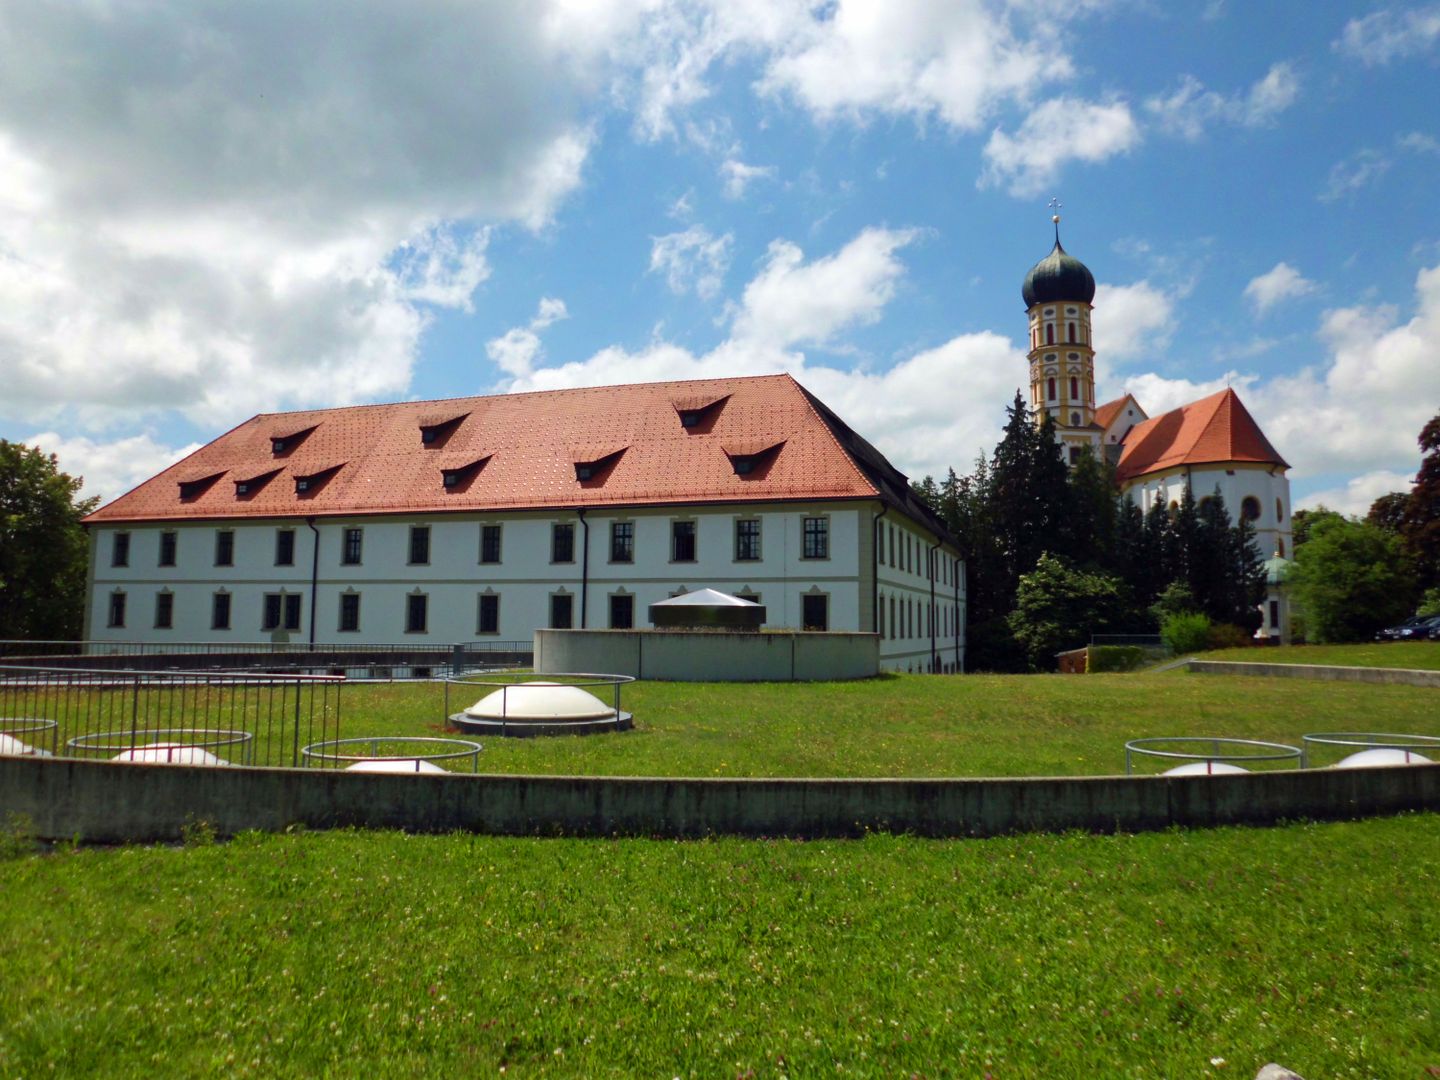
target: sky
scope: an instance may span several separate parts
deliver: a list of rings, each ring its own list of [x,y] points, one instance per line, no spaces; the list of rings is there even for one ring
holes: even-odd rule
[[[1133,392],[1151,415],[1232,385],[1289,464],[1294,504],[1363,513],[1378,494],[1407,489],[1419,464],[1418,431],[1440,408],[1440,4],[1261,0],[471,0],[201,3],[0,1],[0,437],[42,446],[107,501],[258,412],[655,380],[791,372],[913,478],[966,471],[998,441],[1007,405],[1027,379],[1023,275],[1053,244],[1051,199],[1058,200],[1063,244],[1094,273],[1098,399]]]

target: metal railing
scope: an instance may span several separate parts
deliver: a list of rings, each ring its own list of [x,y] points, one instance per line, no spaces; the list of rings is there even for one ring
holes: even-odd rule
[[[64,756],[110,759],[124,753],[171,747],[219,748],[223,762],[269,766],[299,766],[304,745],[340,737],[342,677],[207,671],[152,671],[0,664],[0,731],[39,731],[35,721],[53,721],[56,727],[42,731],[48,743],[33,747]],[[228,745],[242,748],[233,761],[222,755]]]

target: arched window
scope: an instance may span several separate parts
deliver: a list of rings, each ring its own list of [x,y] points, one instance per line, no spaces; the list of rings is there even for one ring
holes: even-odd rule
[[[1054,328],[1053,324],[1046,323],[1046,344],[1051,345],[1055,344],[1054,337]]]
[[[1078,378],[1072,376],[1069,381],[1070,383],[1070,398],[1073,402],[1079,400]]]
[[[1080,416],[1079,412],[1072,411],[1071,416],[1071,425],[1077,428],[1080,424]]]
[[[1077,339],[1076,336],[1076,325],[1073,321],[1068,324],[1068,341],[1071,343],[1075,343]]]
[[[1253,522],[1259,520],[1261,513],[1261,505],[1259,499],[1253,496],[1247,496],[1243,498],[1241,505],[1241,514],[1244,519]]]
[[[1056,382],[1055,378],[1051,377],[1047,379],[1047,400],[1052,401],[1056,400]]]
[[[1283,522],[1284,518],[1282,500],[1277,497],[1275,501],[1276,507],[1276,516],[1277,522]]]
[[[1276,554],[1281,557],[1285,557],[1285,546],[1283,538],[1277,538],[1277,543]]]

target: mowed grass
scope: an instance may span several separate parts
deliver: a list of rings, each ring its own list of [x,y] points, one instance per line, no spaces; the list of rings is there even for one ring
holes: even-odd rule
[[[1266,648],[1233,648],[1195,654],[1195,659],[1346,666],[1396,668],[1423,670],[1440,670],[1440,642],[1415,642],[1375,643],[1343,645],[1301,645]]]
[[[857,682],[786,684],[635,683],[625,688],[621,705],[635,715],[635,730],[626,733],[535,739],[482,738],[481,772],[528,774],[777,777],[1104,775],[1124,772],[1124,743],[1131,738],[1192,735],[1251,738],[1299,745],[1303,733],[1359,730],[1440,735],[1440,696],[1434,689],[1169,673],[1156,675],[1031,676],[889,676]],[[345,735],[448,735],[443,690],[439,684],[352,685],[345,689],[341,731]],[[459,711],[483,695],[483,689],[451,688],[450,712]]]
[[[12,854],[0,866],[0,1076],[687,1076],[1246,1077],[1275,1059],[1310,1077],[1424,1077],[1439,1066],[1440,816],[1416,815],[1351,823],[1114,836],[1034,836],[947,842],[885,836],[840,842],[527,839],[363,833],[247,835],[225,844]]]

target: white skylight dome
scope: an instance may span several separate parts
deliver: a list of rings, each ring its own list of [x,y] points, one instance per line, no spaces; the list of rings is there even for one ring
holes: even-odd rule
[[[433,762],[417,758],[390,758],[358,761],[345,767],[345,771],[365,773],[409,774],[442,774],[448,771]]]
[[[33,747],[12,735],[0,734],[0,756],[26,756],[49,757],[51,752]]]
[[[111,760],[118,762],[221,766],[226,766],[230,764],[217,756],[197,746],[162,742],[126,750],[114,756]]]
[[[1169,776],[1182,776],[1236,774],[1249,773],[1247,769],[1230,763],[1218,761],[1198,761],[1184,764],[1165,771],[1162,775]]]
[[[497,689],[466,710],[466,717],[482,720],[536,721],[547,720],[577,721],[614,719],[617,712],[593,694],[578,686],[542,681],[531,681]]]
[[[1381,747],[1351,754],[1335,764],[1333,768],[1354,768],[1400,766],[1430,763],[1431,759],[1412,750],[1392,747]]]

